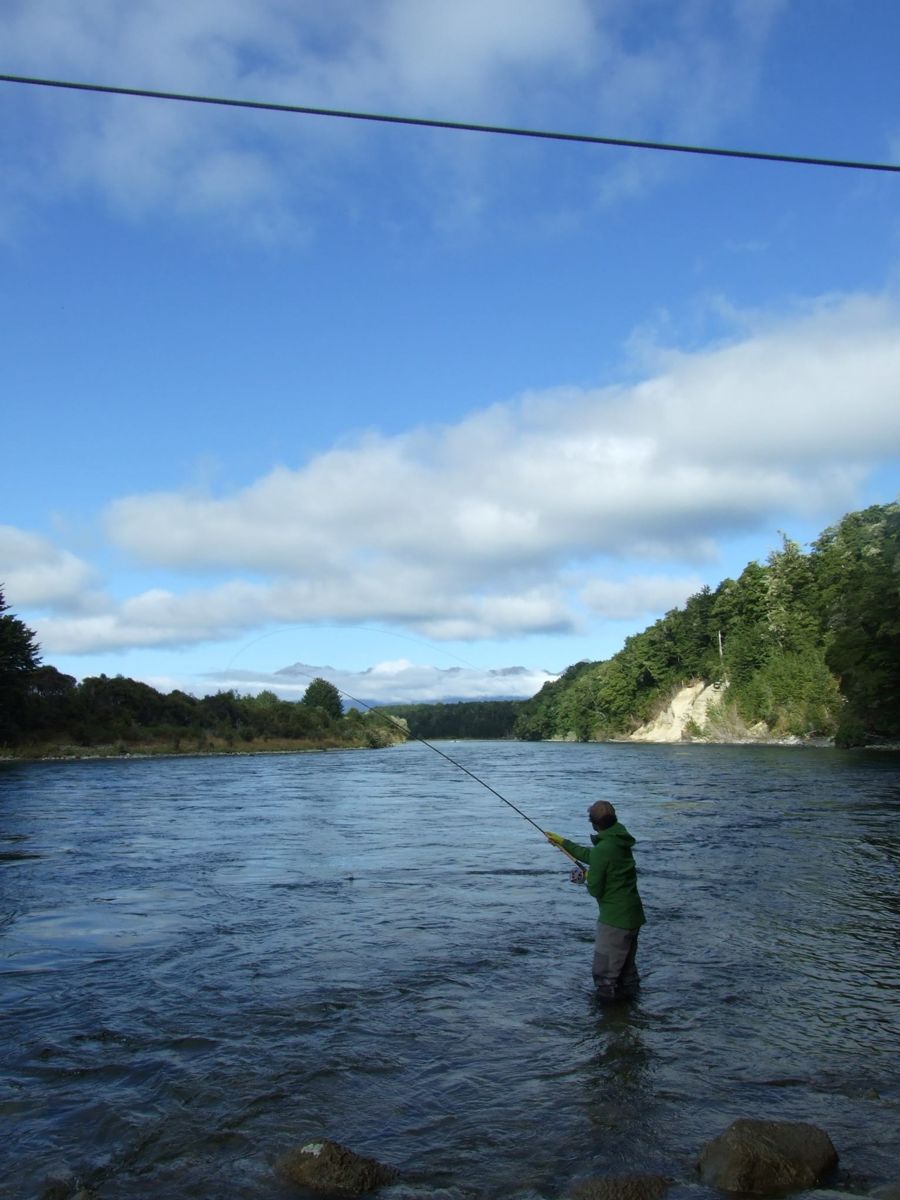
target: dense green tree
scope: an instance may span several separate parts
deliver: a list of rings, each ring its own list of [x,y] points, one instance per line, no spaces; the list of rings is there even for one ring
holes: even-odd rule
[[[343,704],[340,692],[335,685],[321,677],[315,677],[307,688],[302,699],[302,703],[309,708],[320,709],[334,720],[340,719],[343,714]]]
[[[186,730],[199,724],[199,702],[195,697],[176,689],[167,694],[164,698],[162,716],[164,723],[175,730]]]
[[[525,740],[540,740],[556,737],[584,739],[596,736],[602,720],[597,691],[597,676],[603,664],[582,660],[570,666],[555,680],[546,682],[534,698],[519,703],[513,728],[513,736]]]
[[[15,739],[21,731],[28,692],[29,679],[40,664],[40,655],[35,633],[9,611],[3,592],[0,587],[0,740]]]
[[[678,614],[679,620],[680,655],[682,662],[682,673],[689,677],[699,677],[715,680],[721,677],[723,670],[719,649],[720,626],[715,613],[716,596],[708,586],[704,586],[700,591],[688,599],[682,614]]]
[[[587,741],[597,737],[602,732],[603,716],[599,703],[597,670],[580,669],[570,679],[568,686],[558,692],[554,706],[554,718],[558,736],[563,736],[570,740]]]
[[[26,731],[59,729],[65,727],[71,717],[76,691],[75,677],[61,673],[54,666],[44,665],[34,669],[27,675],[23,725]]]
[[[766,571],[759,563],[750,562],[737,580],[726,579],[716,590],[713,606],[713,617],[722,636],[725,670],[729,685],[739,688],[766,660],[773,643],[768,623]]]
[[[517,716],[513,728],[513,736],[523,741],[539,741],[553,738],[555,730],[549,710],[526,700]]]
[[[165,712],[165,700],[154,688],[142,682],[120,675],[111,678],[102,673],[99,677],[89,677],[83,680],[78,690],[78,707],[81,713],[114,725],[121,729],[126,729],[133,725],[138,726],[152,725],[163,717]]]
[[[638,698],[644,671],[634,638],[629,638],[622,652],[606,662],[598,676],[598,703],[604,715],[607,730],[624,730],[630,718],[635,717],[639,709]]]
[[[510,737],[522,702],[503,700],[485,700],[427,704],[391,705],[375,711],[386,717],[395,716],[404,719],[411,734],[424,739],[436,738],[500,739]]]
[[[767,559],[766,585],[766,611],[769,635],[777,648],[784,652],[803,652],[821,642],[822,632],[816,606],[814,569],[810,557],[803,554],[798,543],[782,535],[782,549],[771,553]]]
[[[110,677],[102,674],[95,677],[87,677],[72,691],[66,706],[68,727],[77,741],[89,745],[118,740],[126,741],[139,738],[144,730],[165,723],[166,715],[166,698],[148,685],[121,675]]]
[[[0,588],[0,679],[19,677],[28,672],[32,671],[39,665],[40,655],[35,633],[10,612],[1,586]]]
[[[229,736],[239,731],[246,718],[244,705],[237,693],[232,690],[226,690],[204,697],[199,703],[203,727],[212,733]]]
[[[847,704],[842,716],[838,737],[844,743],[860,742],[868,735],[884,738],[900,735],[900,505],[893,503],[850,514],[822,534],[813,547],[820,616],[828,632],[827,662],[838,678]]]
[[[807,554],[787,536],[764,564],[751,561],[737,579],[725,579],[714,592],[706,588],[641,633],[628,638],[620,651],[605,662],[580,664],[577,674],[566,675],[523,704],[515,725],[516,736],[525,738],[614,736],[628,731],[657,711],[680,685],[693,679],[728,683],[723,702],[739,723],[764,722],[775,734],[833,733],[843,742],[900,736],[900,505],[890,504],[851,514],[822,536]]]

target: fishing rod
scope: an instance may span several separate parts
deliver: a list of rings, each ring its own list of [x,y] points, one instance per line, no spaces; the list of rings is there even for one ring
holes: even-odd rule
[[[385,714],[395,728],[399,729],[409,738],[419,742],[443,758],[485,788],[540,832],[543,836],[547,836],[546,832],[530,817],[493,787],[461,763],[425,739],[404,728],[393,718]],[[579,861],[562,846],[554,842],[555,847],[575,864],[581,868]],[[370,711],[379,711],[370,707]]]
[[[464,773],[487,790],[531,825],[546,838],[548,834],[540,825],[497,790],[460,762],[419,735],[415,734],[397,719],[374,706],[360,700],[332,683],[336,691],[354,704],[388,721],[393,729],[400,731],[406,738],[419,742]],[[562,846],[555,842],[550,842],[582,872],[584,868],[582,863]],[[298,670],[296,673],[310,679],[316,678]]]

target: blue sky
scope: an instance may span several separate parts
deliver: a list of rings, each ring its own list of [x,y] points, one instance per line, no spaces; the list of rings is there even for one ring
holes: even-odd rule
[[[0,445],[0,575],[10,607],[37,632],[45,660],[76,676],[117,673],[202,694],[227,686],[300,695],[309,679],[274,674],[298,662],[367,700],[530,694],[572,662],[612,655],[627,635],[780,545],[780,530],[804,543],[852,509],[897,498],[900,470],[900,176],[545,142],[53,90],[0,83],[0,242],[4,436]],[[0,72],[148,89],[844,159],[900,163],[900,9],[888,0],[407,0],[188,0],[7,1],[0,10]]]

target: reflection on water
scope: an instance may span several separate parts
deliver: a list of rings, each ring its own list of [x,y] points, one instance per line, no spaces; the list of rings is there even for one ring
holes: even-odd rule
[[[543,825],[579,836],[587,800],[612,798],[635,837],[648,923],[641,935],[642,995],[636,1004],[603,1008],[590,992],[593,903],[567,880],[569,864],[496,798],[419,744],[382,751],[251,758],[4,765],[0,772],[0,994],[4,1063],[0,1110],[7,1130],[0,1172],[10,1197],[31,1197],[54,1177],[82,1178],[106,1199],[283,1196],[270,1165],[287,1146],[326,1135],[399,1166],[421,1196],[439,1187],[461,1196],[557,1195],[578,1175],[619,1170],[659,1170],[689,1184],[697,1150],[737,1115],[813,1120],[831,1133],[850,1178],[876,1184],[896,1175],[900,1096],[896,1073],[900,761],[888,755],[750,748],[455,743],[451,754]]]

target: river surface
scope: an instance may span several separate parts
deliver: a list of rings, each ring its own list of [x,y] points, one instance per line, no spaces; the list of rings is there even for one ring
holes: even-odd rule
[[[587,842],[586,805],[610,798],[633,835],[648,923],[640,942],[641,996],[636,1002],[605,1009],[594,999],[589,975],[596,904],[568,879],[569,863],[524,819],[422,743],[381,750],[247,757],[0,764],[0,1129],[0,1195],[40,1197],[55,1180],[90,1185],[103,1200],[283,1199],[300,1194],[278,1181],[272,1164],[287,1149],[327,1136],[400,1169],[406,1182],[383,1197],[557,1197],[586,1174],[654,1170],[678,1180],[673,1196],[712,1196],[692,1180],[701,1146],[739,1116],[812,1121],[828,1131],[842,1159],[837,1185],[860,1191],[900,1177],[899,977],[900,755],[818,749],[442,742],[437,745],[543,826]]]

